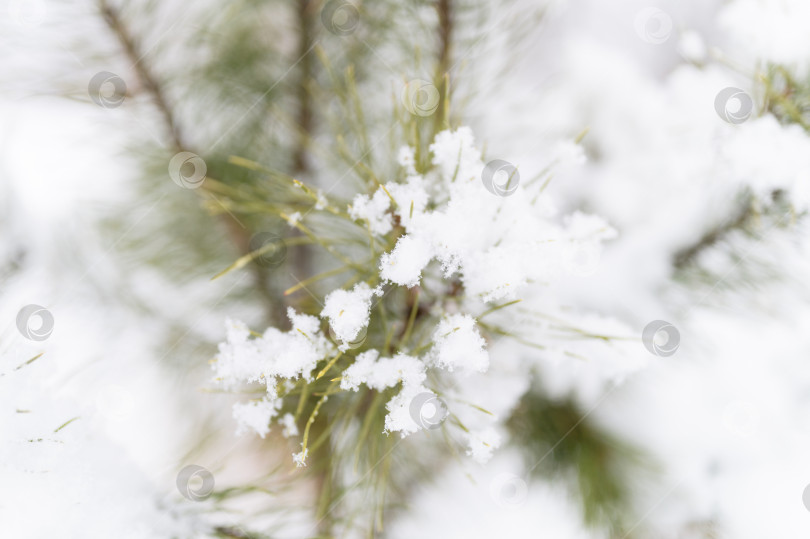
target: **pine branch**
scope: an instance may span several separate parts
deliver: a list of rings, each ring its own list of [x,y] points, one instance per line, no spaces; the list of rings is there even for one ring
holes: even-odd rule
[[[307,161],[307,149],[314,126],[314,116],[311,95],[307,88],[308,81],[312,78],[314,65],[312,54],[308,53],[313,45],[312,11],[313,7],[317,7],[317,3],[310,0],[298,0],[297,9],[298,27],[299,25],[298,45],[299,69],[300,73],[297,91],[298,105],[297,123],[299,128],[297,145],[294,151],[293,164],[293,174],[298,175],[308,172],[309,168]]]
[[[678,251],[673,258],[673,265],[676,270],[682,270],[694,262],[705,251],[716,245],[734,231],[744,228],[755,213],[749,203],[734,219],[715,228],[707,232],[695,243]]]
[[[314,114],[311,94],[306,87],[313,78],[314,67],[313,56],[310,52],[313,47],[313,18],[312,13],[318,6],[318,2],[311,0],[298,0],[297,5],[298,33],[298,50],[297,55],[300,60],[298,64],[299,76],[296,94],[298,100],[297,125],[296,133],[297,139],[293,154],[293,169],[291,173],[295,176],[306,175],[310,170],[308,162],[308,150],[314,127]],[[303,247],[295,251],[292,262],[298,275],[312,275],[312,253],[308,248]]]
[[[183,140],[175,117],[165,97],[164,88],[143,61],[143,56],[135,39],[123,21],[118,10],[110,5],[106,0],[98,0],[102,16],[108,27],[113,33],[122,47],[126,56],[130,61],[142,86],[150,94],[164,121],[172,139],[173,145],[179,151],[187,150],[188,148]]]
[[[705,233],[697,242],[678,251],[673,258],[673,265],[676,270],[682,270],[697,260],[702,253],[726,240],[729,236],[738,231],[751,231],[751,225],[756,223],[761,216],[775,212],[779,214],[784,213],[785,192],[779,189],[771,191],[769,201],[760,201],[748,193],[743,200],[742,207],[731,220]]]
[[[177,118],[167,100],[164,87],[146,63],[136,39],[121,17],[120,12],[105,0],[99,0],[99,6],[103,19],[118,41],[125,55],[131,63],[141,85],[149,95],[160,113],[166,128],[170,135],[174,152],[193,151],[190,144],[184,140]],[[267,270],[258,264],[251,264],[255,284],[265,304],[268,323],[275,324],[283,323],[283,308],[279,309],[283,302],[270,289],[267,284],[268,276]],[[252,252],[250,232],[234,218],[226,213],[220,217],[234,245],[242,257]],[[203,182],[202,189],[208,191],[207,185]]]
[[[452,42],[454,34],[454,21],[453,0],[437,0],[437,9],[439,20],[438,26],[439,44],[437,63],[437,77],[439,93],[441,97],[438,108],[435,113],[434,120],[435,123],[434,132],[437,132],[446,127],[441,124],[449,111],[445,110],[448,101],[444,97],[448,95],[449,89],[449,72],[451,65]]]

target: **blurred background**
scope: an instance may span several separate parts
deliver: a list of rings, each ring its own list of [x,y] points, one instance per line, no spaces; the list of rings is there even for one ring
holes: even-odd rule
[[[810,201],[810,4],[799,0],[522,1],[424,0],[405,1],[235,0],[224,2],[2,0],[0,15],[0,197],[0,537],[381,537],[724,538],[807,537],[810,532],[810,399],[807,206]],[[586,160],[579,166],[561,167],[547,188],[561,214],[583,211],[599,215],[619,232],[594,261],[556,285],[553,294],[568,308],[618,320],[631,331],[632,362],[594,355],[588,362],[538,357],[521,384],[493,375],[480,391],[501,398],[505,441],[487,464],[414,452],[419,469],[381,504],[350,476],[323,501],[322,477],[297,470],[289,456],[301,447],[274,431],[266,438],[237,434],[230,407],[240,396],[213,384],[210,363],[225,335],[225,318],[239,318],[258,331],[285,323],[286,306],[306,306],[306,294],[283,294],[325,266],[313,246],[290,250],[281,269],[249,263],[214,278],[254,249],[257,233],[303,239],[281,218],[249,211],[231,202],[236,191],[270,206],[283,197],[244,163],[259,163],[328,192],[352,198],[358,162],[373,158],[378,169],[391,174],[400,144],[397,110],[404,87],[416,79],[451,97],[433,117],[471,128],[485,151],[536,173],[550,164],[563,141],[578,140]],[[182,185],[170,162],[181,151],[204,157],[206,187]],[[179,489],[178,474],[191,464],[216,478],[214,492],[197,501]],[[660,319],[678,330],[665,352],[645,346],[644,329]],[[41,318],[32,326],[19,323],[21,312]],[[409,459],[392,464],[407,476]]]

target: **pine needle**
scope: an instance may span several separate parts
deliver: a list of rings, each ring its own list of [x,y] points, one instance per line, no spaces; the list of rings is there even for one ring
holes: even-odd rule
[[[228,158],[228,163],[244,168],[255,171],[272,172],[268,169],[259,163],[245,158],[234,155],[230,155]]]
[[[354,263],[336,250],[324,240],[317,236],[307,227],[299,222],[296,222],[283,212],[279,215],[292,226],[293,226],[302,232],[314,242],[321,246],[328,252],[348,266],[363,271],[364,267]]]
[[[314,380],[317,380],[324,376],[329,369],[335,365],[335,364],[340,358],[343,354],[343,351],[339,351],[337,355],[331,360],[327,364],[319,373]]]
[[[410,337],[414,324],[418,310],[419,304],[420,290],[421,289],[417,288],[413,301],[413,303],[407,323],[405,331],[399,345],[399,349],[406,343]]]
[[[328,398],[330,392],[337,383],[331,383],[327,391],[318,401],[312,411],[306,425],[303,437],[302,446],[302,452],[305,456],[307,453],[307,446],[310,430],[312,425],[315,421],[320,409]]]
[[[522,299],[518,299],[513,301],[502,304],[491,308],[486,311],[477,317],[479,320],[485,316],[492,313],[504,308],[518,303],[522,301]]]
[[[255,259],[270,251],[278,248],[278,244],[275,242],[268,242],[267,244],[254,251],[242,256],[227,268],[215,275],[210,280],[212,281],[217,279],[234,270],[243,268],[244,267]]]
[[[43,355],[44,355],[44,352],[42,352],[16,367],[14,371],[19,370],[24,367],[30,364],[39,358]]]
[[[282,292],[285,297],[309,285],[310,284],[329,277],[342,273],[351,269],[350,267],[345,265],[316,275],[299,282],[295,285]]]
[[[56,433],[74,421],[80,418],[80,416],[77,416],[67,421],[54,430],[54,433]]]

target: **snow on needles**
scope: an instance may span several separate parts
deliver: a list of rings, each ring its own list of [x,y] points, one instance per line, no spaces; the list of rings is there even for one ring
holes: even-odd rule
[[[438,366],[451,372],[455,370],[485,372],[489,366],[489,356],[485,349],[485,343],[475,326],[475,321],[471,316],[462,314],[455,314],[442,320],[435,331],[433,339],[432,362]]]
[[[350,291],[339,289],[333,291],[326,296],[321,316],[327,318],[331,328],[338,339],[344,343],[348,343],[354,341],[369,322],[369,313],[373,296],[382,294],[381,288],[371,289],[366,283],[359,283]],[[343,344],[340,348],[345,351],[349,345]]]
[[[489,371],[490,356],[476,318],[464,309],[475,309],[494,300],[537,296],[536,283],[546,284],[558,273],[571,267],[574,254],[582,250],[598,252],[601,242],[614,236],[616,232],[600,218],[579,213],[556,220],[547,197],[542,194],[543,182],[530,178],[520,181],[513,196],[498,196],[487,189],[481,179],[485,164],[468,127],[439,132],[430,148],[431,159],[428,171],[417,171],[415,148],[401,147],[396,158],[404,174],[369,193],[355,195],[348,214],[390,247],[380,255],[376,274],[347,289],[338,288],[325,295],[320,318],[326,321],[333,343],[324,333],[319,318],[289,310],[288,315],[294,328],[286,333],[271,327],[255,339],[241,322],[228,322],[227,341],[221,344],[214,368],[220,381],[228,387],[243,383],[266,383],[267,393],[263,399],[236,405],[233,412],[241,431],[251,429],[264,438],[282,408],[283,394],[298,380],[313,381],[313,372],[319,365],[345,365],[339,378],[341,392],[358,392],[364,387],[391,395],[386,405],[385,434],[397,432],[403,437],[427,428],[436,428],[443,412],[464,416],[467,452],[476,462],[485,462],[500,443],[498,417],[465,404],[454,410],[430,386],[428,374],[444,371],[457,378],[444,395],[453,403],[453,395],[463,392],[462,381]],[[383,283],[410,288],[421,284],[427,273],[433,278],[453,279],[462,283],[466,299],[450,310],[438,300],[419,330],[430,341],[417,345],[407,341],[405,326],[390,335],[399,335],[398,343],[385,342],[390,355],[368,346],[364,339],[370,320],[375,296],[383,296]],[[582,150],[573,143],[559,147],[555,166],[574,166],[583,160]],[[296,435],[296,418],[287,413],[279,419],[285,435]],[[307,447],[302,443],[302,451],[292,457],[299,467],[306,464]],[[524,380],[532,368],[532,361],[517,375]],[[444,292],[422,287],[426,294],[437,294],[440,301]]]
[[[530,178],[520,183],[514,196],[503,197],[492,194],[483,186],[482,173],[485,166],[470,129],[463,127],[454,131],[448,130],[439,133],[431,147],[433,168],[423,176],[411,174],[410,152],[401,151],[400,158],[409,174],[405,183],[390,182],[384,186],[397,203],[393,211],[399,218],[406,231],[398,240],[393,250],[383,255],[380,260],[380,274],[383,279],[399,285],[411,287],[419,284],[424,268],[434,259],[440,263],[445,277],[458,273],[468,293],[479,296],[486,301],[516,297],[517,290],[531,282],[545,280],[563,269],[562,260],[570,242],[581,243],[582,239],[572,236],[567,227],[554,223],[547,202],[541,199],[542,182]],[[604,231],[596,240],[608,239],[614,232],[601,220],[598,228]],[[433,209],[427,210],[426,200],[433,200]],[[375,194],[375,198],[383,192],[381,187]]]
[[[333,351],[335,347],[321,332],[320,323],[316,317],[296,313],[291,307],[287,314],[294,327],[287,333],[271,327],[259,338],[249,339],[251,333],[242,322],[228,320],[227,325],[227,340],[219,345],[219,352],[213,365],[217,379],[227,387],[234,387],[238,384],[265,381],[267,388],[266,400],[246,404],[236,403],[233,412],[240,426],[239,433],[250,428],[263,437],[269,432],[269,423],[280,406],[277,385],[281,381],[301,378],[311,379],[311,372],[320,360]]]
[[[379,351],[371,349],[357,356],[355,363],[346,370],[341,381],[341,389],[358,391],[360,385],[364,383],[367,387],[379,391],[396,386],[400,381],[406,386],[421,386],[426,377],[424,363],[416,358],[402,354],[398,354],[393,358],[385,358],[379,359]]]
[[[392,229],[393,225],[391,217],[387,212],[390,202],[388,195],[382,190],[378,190],[370,199],[368,195],[363,194],[359,194],[354,198],[353,203],[349,209],[350,216],[354,219],[367,221],[369,227],[373,234],[383,235],[387,233]]]

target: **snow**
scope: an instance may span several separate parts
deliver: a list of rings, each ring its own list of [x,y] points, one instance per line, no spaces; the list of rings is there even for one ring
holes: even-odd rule
[[[416,175],[415,162],[415,153],[414,149],[408,146],[401,146],[397,155],[397,163],[405,170],[408,175],[414,176]]]
[[[467,433],[468,447],[466,454],[470,456],[480,464],[485,464],[492,458],[494,450],[500,446],[501,442],[501,437],[492,427],[481,431],[474,431]]]
[[[339,289],[332,291],[325,297],[323,309],[319,315],[328,319],[331,328],[338,339],[344,343],[348,343],[355,341],[363,329],[368,326],[372,297],[382,294],[381,288],[373,289],[364,283],[359,283],[350,291]],[[346,350],[348,346],[344,344],[342,349]]]
[[[423,400],[423,396],[429,395],[435,398],[437,395],[422,385],[403,385],[402,390],[385,405],[388,412],[385,418],[385,422],[384,433],[399,432],[401,437],[404,438],[411,434],[415,433],[424,428],[424,424],[418,423],[419,415],[415,418],[412,411],[412,405],[416,399]],[[421,409],[416,412],[422,412]]]
[[[433,156],[431,163],[438,168],[439,178],[443,185],[447,186],[458,181],[460,185],[473,181],[480,180],[480,175],[483,168],[481,154],[475,146],[474,136],[471,127],[464,126],[454,130],[446,130],[438,133],[430,146],[430,150]]]
[[[396,203],[397,210],[396,213],[399,217],[402,225],[407,227],[411,223],[414,216],[419,216],[423,214],[429,201],[429,197],[426,187],[424,177],[413,174],[408,176],[404,183],[396,182],[390,182],[384,185],[386,189]]]
[[[287,220],[289,225],[294,228],[301,220],[303,216],[300,212],[292,212],[294,213],[290,214]]]
[[[239,426],[237,433],[238,434],[251,430],[258,434],[261,438],[265,438],[266,434],[270,431],[270,422],[277,414],[277,410],[273,402],[266,399],[256,401],[252,401],[245,403],[235,403],[233,407],[233,415]]]
[[[219,345],[219,352],[213,365],[217,379],[227,386],[232,387],[240,383],[255,382],[261,379],[281,378],[292,379],[303,377],[309,379],[316,364],[333,350],[334,346],[321,332],[320,323],[316,317],[298,313],[291,308],[287,312],[293,327],[289,332],[284,332],[272,327],[268,328],[261,337],[250,339],[248,329],[243,323],[230,321],[226,324],[228,328],[227,340]]]
[[[293,454],[293,461],[297,467],[306,467],[306,461],[308,454],[309,449],[304,449],[303,451]]]
[[[747,121],[732,133],[723,148],[722,158],[727,167],[730,180],[751,187],[760,198],[767,200],[773,191],[779,189],[787,191],[799,210],[810,209],[810,188],[806,179],[810,173],[810,139],[799,125],[781,125],[771,114],[765,116]]]
[[[419,284],[424,269],[433,258],[439,261],[446,278],[458,273],[468,292],[489,301],[514,298],[527,283],[547,279],[560,269],[562,241],[587,249],[615,236],[615,232],[601,220],[596,223],[602,231],[590,230],[588,237],[580,238],[583,218],[573,215],[571,231],[553,222],[549,201],[540,192],[541,184],[537,182],[519,185],[515,195],[507,198],[494,195],[484,187],[482,179],[484,164],[470,128],[440,131],[431,146],[433,168],[424,178],[410,175],[404,184],[386,184],[397,201],[396,212],[407,233],[399,238],[393,250],[382,255],[380,262],[380,276],[390,282],[409,287]],[[553,170],[580,166],[585,158],[580,148],[570,142],[558,144],[554,151]]]
[[[202,436],[199,421],[212,421],[212,441],[231,447],[233,428],[267,439],[275,422],[284,437],[299,437],[298,425],[279,397],[342,350],[348,366],[341,376],[342,391],[390,391],[384,433],[415,436],[397,450],[450,452],[440,435],[447,434],[469,456],[443,465],[434,485],[414,485],[413,507],[386,527],[391,536],[494,537],[603,537],[585,526],[569,490],[555,481],[529,481],[522,462],[508,449],[504,422],[530,388],[552,399],[573,400],[592,421],[643,446],[667,470],[637,503],[640,536],[679,537],[695,532],[695,523],[710,522],[715,535],[737,538],[807,536],[810,524],[800,498],[810,479],[803,473],[808,441],[807,299],[808,233],[803,214],[810,206],[810,140],[805,130],[762,109],[760,72],[773,62],[784,63],[802,82],[810,69],[810,4],[803,0],[740,0],[674,3],[663,8],[554,0],[528,51],[514,50],[509,25],[499,19],[470,56],[453,90],[472,113],[469,125],[440,132],[417,164],[415,148],[392,145],[387,160],[400,166],[383,184],[350,198],[349,215],[379,237],[398,229],[392,247],[368,268],[371,282],[325,293],[323,311],[288,311],[293,330],[263,329],[230,318],[212,366],[218,390],[237,391],[235,398],[199,390],[212,341],[222,339],[221,321],[228,314],[255,324],[258,308],[239,301],[214,308],[234,283],[186,273],[188,284],[168,283],[152,269],[110,265],[109,244],[71,218],[124,193],[123,182],[107,182],[134,169],[97,132],[77,151],[73,135],[89,123],[84,111],[59,124],[60,113],[7,114],[8,209],[0,220],[5,287],[2,293],[4,319],[13,321],[17,306],[40,302],[53,310],[57,328],[39,350],[4,336],[0,378],[0,458],[4,489],[0,489],[0,536],[205,537],[173,485],[173,474]],[[424,349],[412,341],[390,352],[365,347],[353,358],[348,344],[365,334],[374,311],[377,278],[396,287],[419,287],[422,299],[461,283],[462,293],[430,303]],[[741,192],[754,193],[752,233],[734,232],[695,259],[701,271],[719,276],[703,288],[673,273],[673,255],[731,218]],[[640,341],[644,324],[660,318],[677,324],[683,344],[671,358],[654,357]],[[750,94],[757,111],[737,126],[722,121],[712,107],[716,94],[729,86]],[[518,167],[521,181],[511,197],[496,197],[482,185],[482,168],[495,157]],[[441,402],[468,432],[447,421],[436,434],[419,432]],[[781,191],[790,212],[775,226],[758,212]],[[130,304],[112,304],[106,288],[128,290],[146,308],[134,314]],[[226,455],[251,473],[265,464],[258,456]],[[179,326],[204,356],[174,342]],[[501,75],[499,52],[515,64],[517,75]],[[314,187],[316,211],[330,206],[325,193]],[[522,302],[481,317],[482,312],[514,298]],[[316,218],[297,210],[289,213],[289,224]],[[19,371],[15,367],[45,349],[45,355]],[[488,332],[484,324],[508,330],[509,337]],[[157,219],[145,205],[142,225]],[[104,293],[81,283],[88,274]],[[82,197],[113,190],[90,204]],[[168,368],[186,355],[196,362]],[[306,467],[306,449],[292,459]],[[59,170],[59,182],[42,171]],[[264,393],[252,400],[241,391]]]
[[[395,386],[401,382],[405,386],[420,386],[425,380],[425,366],[423,362],[416,358],[402,354],[398,354],[392,358],[379,358],[379,351],[372,349],[358,355],[354,363],[344,371],[341,385],[341,389],[357,391],[361,384],[378,391]]]
[[[380,391],[401,384],[401,391],[386,404],[387,411],[384,432],[400,432],[402,437],[415,432],[422,427],[413,419],[412,404],[416,396],[433,393],[423,386],[426,379],[426,365],[420,359],[400,353],[392,358],[379,358],[379,351],[369,350],[357,356],[356,361],[344,372],[341,384],[341,389],[357,391],[361,385]]]
[[[287,413],[279,419],[279,424],[283,427],[282,431],[282,435],[287,438],[299,435],[299,433],[296,422],[294,417],[291,413]]]
[[[379,235],[385,235],[392,229],[393,223],[390,215],[388,211],[390,204],[390,197],[381,189],[376,191],[372,197],[364,194],[360,194],[356,195],[349,209],[349,214],[354,220],[366,220],[372,233]]]
[[[433,336],[433,347],[431,351],[431,363],[441,368],[452,372],[456,370],[463,372],[485,372],[489,366],[489,356],[485,348],[485,342],[476,328],[476,322],[471,316],[463,314],[453,314],[443,319],[438,325]]]
[[[810,5],[802,0],[781,0],[777,2],[770,2],[763,0],[734,0],[725,5],[719,15],[718,20],[721,26],[732,38],[732,46],[737,54],[751,61],[768,61],[793,66],[806,75],[810,60],[810,35],[796,22],[810,19]]]
[[[418,285],[423,270],[432,257],[429,244],[416,237],[407,235],[399,238],[393,251],[383,254],[380,260],[380,274],[383,279],[402,286],[412,287]]]

